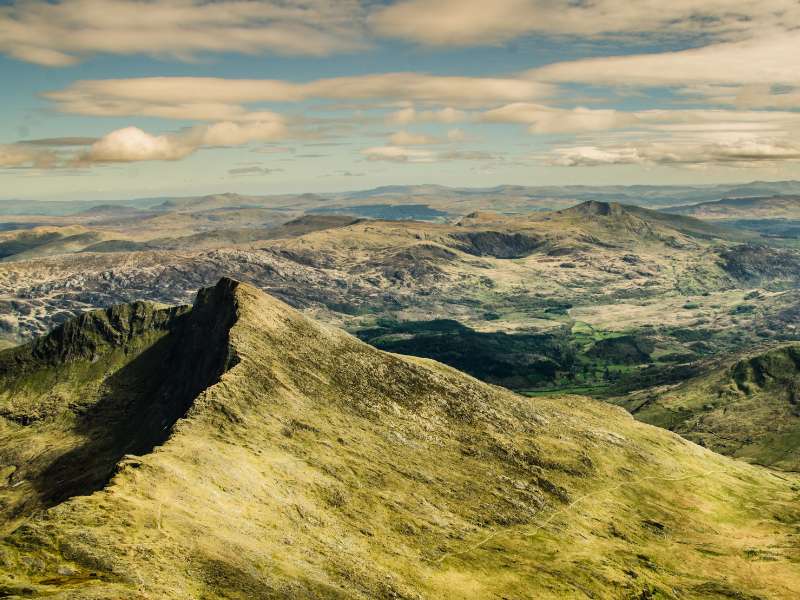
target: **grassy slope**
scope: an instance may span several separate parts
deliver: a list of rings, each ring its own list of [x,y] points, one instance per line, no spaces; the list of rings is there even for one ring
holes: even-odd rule
[[[788,345],[717,367],[680,385],[666,389],[647,390],[619,400],[641,420],[674,430],[717,451],[756,463],[800,472],[800,345]]]
[[[620,409],[579,397],[528,399],[488,386],[432,361],[382,353],[337,330],[318,325],[250,287],[223,281],[215,293],[217,309],[234,304],[237,320],[228,338],[235,365],[198,397],[163,445],[140,457],[127,457],[107,487],[90,495],[75,497],[31,518],[0,544],[0,588],[5,594],[65,598],[531,598],[591,596],[597,598],[792,598],[800,594],[796,537],[800,488],[795,480],[713,454],[670,433],[636,422]]]

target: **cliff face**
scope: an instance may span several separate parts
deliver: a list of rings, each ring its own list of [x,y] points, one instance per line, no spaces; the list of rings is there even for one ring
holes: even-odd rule
[[[161,308],[145,301],[87,313],[56,328],[52,333],[29,344],[0,353],[0,412],[8,441],[0,446],[0,463],[15,466],[6,490],[0,491],[4,501],[0,510],[8,519],[19,519],[35,511],[102,488],[112,476],[117,464],[126,454],[145,454],[165,441],[176,421],[183,417],[197,395],[216,382],[234,358],[229,354],[228,333],[236,318],[231,281],[198,294],[194,307]]]
[[[0,596],[75,598],[334,598],[383,599],[527,597],[560,598],[583,594],[599,598],[793,597],[800,593],[797,546],[790,541],[798,522],[796,481],[710,453],[672,434],[634,421],[621,409],[578,397],[528,399],[480,382],[436,362],[381,352],[334,328],[322,326],[254,288],[224,278],[217,286],[200,292],[192,309],[122,308],[68,325],[74,333],[35,343],[55,350],[38,357],[21,348],[2,358],[25,356],[25,370],[7,369],[0,383],[0,464],[4,538],[0,542]],[[749,556],[768,556],[758,569],[742,568]],[[75,349],[62,341],[90,338]]]

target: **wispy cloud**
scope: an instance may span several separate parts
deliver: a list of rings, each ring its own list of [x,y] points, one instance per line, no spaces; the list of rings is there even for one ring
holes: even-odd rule
[[[397,146],[414,146],[438,144],[445,142],[442,139],[425,134],[411,133],[407,131],[398,131],[390,136],[389,140],[392,145]]]
[[[800,161],[800,142],[782,139],[760,139],[711,142],[706,143],[679,141],[634,142],[603,147],[593,146],[582,146],[558,148],[544,161],[553,166],[589,166],[626,165],[656,166],[661,165],[701,168],[716,166],[724,166],[734,168],[755,168],[778,165],[789,161],[793,162]]]
[[[97,116],[127,116],[136,115],[185,120],[263,120],[270,115],[264,111],[247,109],[247,105],[268,102],[297,102],[310,99],[341,100],[345,99],[408,101],[444,105],[441,109],[418,112],[409,107],[395,114],[395,122],[411,122],[419,120],[454,122],[465,117],[463,112],[448,106],[484,106],[498,103],[537,99],[552,93],[552,86],[520,78],[499,78],[440,76],[417,73],[380,73],[371,75],[322,79],[301,83],[278,80],[251,80],[212,78],[166,77],[79,81],[65,89],[44,94],[61,112]]]
[[[388,146],[373,147],[362,150],[362,154],[370,161],[383,161],[403,163],[424,163],[458,161],[486,161],[496,159],[495,155],[483,151],[450,149],[452,150],[435,151],[430,149],[414,148],[401,146],[387,145]]]
[[[527,75],[536,81],[578,82],[617,86],[680,86],[694,84],[720,84],[740,86],[746,84],[774,85],[779,84],[800,84],[800,57],[797,31],[787,31],[739,41],[713,44],[681,51],[602,57],[553,64],[530,71]]]
[[[404,0],[379,9],[369,17],[370,24],[379,34],[429,45],[462,45],[497,44],[528,34],[593,37],[600,36],[614,37],[651,33],[660,37],[701,35],[727,39],[750,36],[768,29],[792,29],[800,20],[800,6],[792,0],[707,0],[701,3],[691,0],[664,2],[657,0],[597,0],[590,2],[555,2],[551,0],[452,0]]]
[[[97,141],[97,138],[89,137],[74,137],[65,137],[45,138],[25,140],[18,141],[17,144],[31,146],[58,147],[64,147],[87,146],[92,144]]]
[[[444,107],[439,109],[425,110],[418,110],[414,107],[410,106],[391,113],[387,118],[387,122],[391,124],[401,125],[405,125],[413,123],[442,123],[451,124],[467,120],[469,116],[468,112],[451,107]],[[551,94],[553,89],[542,86],[540,95],[542,96]],[[495,101],[502,101],[498,97]]]
[[[308,55],[321,56],[365,47],[364,9],[357,0],[301,0],[286,2],[281,0],[201,2],[189,0],[64,0],[53,2],[42,0],[26,0],[6,6],[0,6],[0,52],[21,60],[48,66],[65,66],[74,64],[87,56],[100,53],[122,55],[140,54],[190,60],[200,54],[220,53]]]
[[[54,166],[58,163],[58,155],[49,149],[21,144],[6,144],[0,146],[0,168],[50,168]]]

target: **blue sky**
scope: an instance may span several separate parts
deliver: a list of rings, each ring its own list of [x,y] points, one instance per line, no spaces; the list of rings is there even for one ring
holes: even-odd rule
[[[795,29],[800,23],[800,5],[794,0],[710,0],[706,3],[605,0],[583,3],[542,0],[407,0],[381,3],[355,0],[249,1],[201,3],[158,0],[31,0],[0,3],[0,76],[4,82],[0,106],[0,198],[95,199],[231,191],[259,194],[353,189],[392,184],[434,183],[457,186],[573,184],[704,183],[800,177],[800,45]]]

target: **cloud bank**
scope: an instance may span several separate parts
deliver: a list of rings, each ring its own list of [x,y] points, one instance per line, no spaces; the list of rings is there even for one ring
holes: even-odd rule
[[[196,2],[191,0],[63,0],[57,2],[26,0],[0,8],[0,51],[17,59],[46,66],[61,67],[75,64],[85,57],[98,53],[122,55],[140,54],[184,60],[191,60],[199,54],[239,53],[323,56],[333,53],[361,49],[366,45],[363,31],[364,9],[357,0],[325,0]]]

